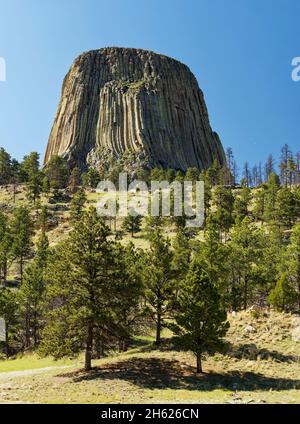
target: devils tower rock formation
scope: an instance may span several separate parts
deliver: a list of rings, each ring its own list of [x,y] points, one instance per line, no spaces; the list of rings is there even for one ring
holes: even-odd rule
[[[54,154],[65,157],[72,166],[79,166],[82,170],[89,166],[101,167],[110,160],[118,161],[124,155],[133,154],[139,166],[171,168],[185,170],[189,167],[208,168],[216,158],[221,165],[224,161],[224,152],[218,136],[211,128],[203,95],[194,76],[187,66],[171,58],[148,51],[128,48],[105,48],[81,54],[76,60],[64,80],[61,99],[49,139],[45,159],[45,165]]]

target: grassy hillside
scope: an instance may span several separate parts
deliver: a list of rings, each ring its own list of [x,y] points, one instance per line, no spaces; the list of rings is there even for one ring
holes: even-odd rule
[[[84,372],[72,361],[56,362],[46,359],[40,360],[35,356],[0,362],[0,402],[67,403],[99,403],[104,402],[119,403],[178,403],[182,402],[201,403],[300,403],[300,342],[292,341],[291,330],[292,315],[261,310],[258,314],[249,310],[229,316],[231,327],[227,337],[228,349],[226,353],[207,358],[204,363],[204,375],[196,375],[194,357],[186,353],[171,350],[172,344],[171,334],[166,332],[162,348],[158,351],[153,349],[153,341],[151,336],[135,339],[128,352],[120,354],[111,352],[111,356],[94,361],[94,370],[90,373]]]

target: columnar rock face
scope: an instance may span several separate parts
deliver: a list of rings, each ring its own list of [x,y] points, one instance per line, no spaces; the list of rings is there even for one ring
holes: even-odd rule
[[[224,152],[218,136],[211,128],[203,95],[194,76],[187,66],[171,58],[148,51],[137,49],[112,47],[96,50],[81,54],[74,62],[63,83],[61,99],[49,139],[44,161],[46,165],[54,154],[65,157],[72,166],[79,166],[82,170],[89,166],[101,167],[111,158],[117,162],[125,155],[133,155],[141,166],[171,168],[185,170],[189,167],[208,168],[216,158],[221,165],[224,161]]]

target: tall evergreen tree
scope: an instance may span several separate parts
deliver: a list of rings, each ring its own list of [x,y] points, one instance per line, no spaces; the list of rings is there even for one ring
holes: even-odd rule
[[[280,175],[281,181],[283,185],[287,186],[289,181],[289,161],[291,157],[292,154],[288,145],[286,144],[282,147],[281,151],[280,166],[279,164],[280,171]]]
[[[80,221],[84,211],[84,207],[87,199],[86,196],[84,189],[79,189],[74,195],[71,202],[70,211],[70,217],[72,222]]]
[[[130,233],[133,238],[135,234],[141,230],[141,225],[142,217],[138,215],[134,215],[128,214],[123,220],[122,227],[124,230]]]
[[[8,268],[8,263],[11,252],[11,246],[12,240],[11,233],[7,216],[0,211],[0,279],[2,280],[4,287],[6,284]]]
[[[42,232],[38,240],[36,254],[34,260],[26,267],[23,280],[20,291],[21,304],[23,309],[22,314],[24,316],[24,320],[26,348],[30,347],[31,343],[31,338],[32,336],[35,347],[40,341],[40,331],[42,327],[43,305],[45,290],[45,273],[47,261],[49,245],[48,239],[44,232]]]
[[[239,308],[247,309],[250,300],[257,289],[257,270],[259,267],[259,263],[262,259],[261,251],[265,244],[262,230],[255,227],[250,218],[246,218],[239,224],[234,226],[230,234],[231,239],[228,245],[229,249],[228,262],[231,270],[230,287],[227,288],[231,298],[231,305],[234,310],[241,309]]]
[[[271,291],[268,297],[268,300],[271,306],[272,306],[276,309],[281,312],[288,312],[294,304],[297,297],[297,294],[286,275],[282,274],[278,280],[275,286]]]
[[[229,230],[233,223],[233,210],[234,198],[232,194],[232,190],[226,187],[218,186],[214,193],[213,199],[213,203],[216,209],[212,215],[212,218],[218,227],[219,229],[220,237],[222,240],[222,235],[224,232],[226,242],[226,236]]]
[[[156,326],[156,345],[160,347],[161,339],[161,332],[164,325],[164,320],[166,315],[170,309],[174,294],[174,280],[175,274],[170,265],[173,259],[173,254],[171,250],[169,240],[164,238],[162,233],[160,230],[156,230],[152,235],[150,242],[150,249],[146,254],[144,272],[144,279],[146,290],[146,298],[147,302],[150,306],[150,314]]]
[[[116,255],[118,260],[116,267],[118,271],[116,281],[117,287],[114,289],[119,291],[118,300],[119,300],[114,309],[114,322],[113,333],[117,335],[120,351],[126,351],[131,338],[133,334],[140,331],[144,324],[144,320],[146,311],[143,301],[144,291],[144,287],[141,268],[143,263],[141,252],[134,249],[134,245],[131,243],[124,247],[118,247],[118,254]]]
[[[23,160],[21,163],[20,168],[21,166],[20,173],[20,177],[22,182],[28,182],[30,175],[34,175],[38,173],[40,164],[39,163],[39,154],[36,152],[32,152],[28,155],[24,156]]]
[[[0,316],[4,319],[5,323],[5,351],[7,358],[13,353],[13,344],[17,341],[17,337],[19,329],[19,308],[18,293],[13,289],[7,287],[0,289]]]
[[[69,179],[69,187],[72,193],[75,193],[78,189],[80,185],[81,181],[81,177],[80,170],[78,167],[74,167],[71,172]]]
[[[249,210],[249,206],[251,198],[251,190],[247,187],[243,187],[239,195],[235,196],[235,198],[233,208],[233,215],[237,223],[242,221],[248,214]]]
[[[286,227],[291,227],[297,216],[296,199],[291,189],[286,186],[282,186],[278,191],[276,195],[275,212],[275,218],[278,225],[282,225]]]
[[[275,162],[273,156],[270,154],[268,157],[264,167],[264,171],[265,181],[267,181],[269,177],[273,172],[274,174],[275,166]]]
[[[109,239],[110,231],[93,207],[84,213],[80,222],[75,223],[73,230],[62,244],[58,246],[49,260],[49,264],[47,276],[47,296],[50,308],[40,350],[45,354],[50,354],[58,358],[78,354],[84,346],[85,352],[85,370],[91,370],[95,329],[102,325],[107,325],[111,320],[114,305],[120,302],[119,295],[120,291],[119,284],[117,284],[118,270],[116,263],[117,252],[113,241]]]
[[[184,230],[183,231],[180,227],[177,231],[176,236],[173,242],[173,257],[172,266],[177,276],[176,280],[179,281],[184,278],[188,270],[191,259],[191,247],[187,236]]]
[[[300,223],[293,225],[290,245],[288,246],[286,254],[284,258],[283,269],[287,276],[292,286],[297,293],[298,309],[300,309]]]
[[[0,185],[8,184],[10,182],[11,174],[11,157],[2,146],[0,149]]]
[[[62,157],[58,156],[53,156],[47,165],[45,169],[45,172],[49,179],[51,188],[56,189],[58,189],[65,188],[67,184],[68,178],[68,170],[66,162]]]
[[[264,219],[267,221],[274,221],[276,218],[276,201],[277,193],[280,187],[280,182],[279,178],[276,173],[271,173],[268,178],[266,185],[265,198]]]
[[[215,284],[210,280],[199,262],[193,261],[187,276],[181,288],[176,306],[175,323],[169,326],[176,335],[175,342],[183,349],[194,353],[197,361],[197,373],[202,373],[202,358],[205,353],[211,354],[222,349],[224,342],[223,338],[226,334],[229,327],[225,310],[221,305],[221,297]]]
[[[20,278],[22,284],[23,276],[23,272],[25,260],[28,258],[32,251],[33,222],[29,210],[25,207],[20,205],[15,211],[12,220],[11,224],[12,244],[11,248],[13,257],[19,261],[20,269]]]
[[[245,162],[243,170],[243,181],[245,186],[247,187],[251,187],[252,185],[252,179],[251,170],[248,162]]]
[[[33,202],[35,206],[36,202],[40,197],[40,196],[42,189],[42,175],[40,171],[35,172],[31,171],[30,171],[28,175],[28,180],[26,184],[26,190],[28,199]]]

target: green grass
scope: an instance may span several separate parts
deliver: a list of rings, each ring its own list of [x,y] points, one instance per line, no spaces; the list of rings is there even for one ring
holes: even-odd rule
[[[59,360],[55,361],[54,359],[48,357],[44,358],[40,358],[37,354],[25,354],[14,359],[4,360],[0,360],[0,373],[6,372],[17,371],[21,371],[31,369],[45,368],[50,367],[67,366],[74,365],[77,361],[65,359],[63,360]]]
[[[290,336],[291,315],[272,312],[265,316],[253,318],[248,310],[229,317],[232,325],[227,338],[230,346],[229,352],[205,358],[203,365],[205,374],[199,376],[195,372],[195,359],[192,354],[170,349],[172,333],[166,330],[162,336],[168,339],[161,350],[155,350],[153,343],[153,331],[135,338],[128,352],[122,353],[113,353],[108,357],[93,361],[94,370],[88,374],[82,370],[83,359],[81,355],[77,364],[71,361],[54,361],[48,358],[40,359],[35,355],[28,355],[12,360],[0,362],[0,402],[65,403],[240,403],[300,403],[300,343],[294,342]],[[28,374],[12,375],[2,373],[5,371],[17,371],[31,369]],[[55,368],[38,373],[38,368],[54,367],[71,365],[67,368]],[[247,334],[244,329],[249,324],[256,328],[255,332]]]

